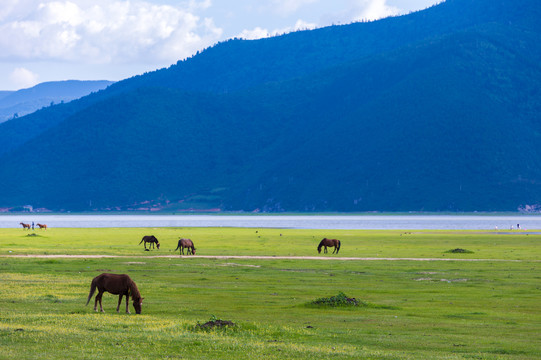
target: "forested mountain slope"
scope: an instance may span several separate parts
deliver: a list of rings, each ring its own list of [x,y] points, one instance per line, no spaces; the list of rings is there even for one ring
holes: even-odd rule
[[[301,32],[255,41],[233,40],[221,43],[173,66],[119,82],[98,93],[67,104],[53,106],[13,122],[0,124],[0,140],[7,144],[0,156],[0,206],[31,205],[55,209],[84,210],[131,207],[149,201],[171,208],[218,208],[226,210],[301,211],[516,210],[519,205],[541,203],[541,127],[540,114],[541,55],[540,4],[531,0],[515,3],[491,0],[451,0],[426,10],[395,18]],[[41,130],[18,136],[22,127],[31,124]]]

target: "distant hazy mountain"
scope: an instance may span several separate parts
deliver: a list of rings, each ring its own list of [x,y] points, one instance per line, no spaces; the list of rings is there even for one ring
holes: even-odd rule
[[[16,91],[0,91],[0,122],[16,117],[24,116],[44,107],[80,98],[94,92],[104,89],[114,83],[110,81],[83,81],[71,80],[69,81],[45,82],[33,87]]]
[[[537,0],[515,2],[496,0],[449,0],[427,10],[373,22],[330,27],[254,41],[234,40],[221,43],[171,67],[118,82],[100,92],[68,103],[52,106],[0,126],[0,207],[30,205],[60,210],[129,209],[214,209],[256,211],[469,211],[515,210],[520,206],[541,204],[541,3]]]
[[[0,99],[1,99],[13,93],[15,91],[0,91]]]

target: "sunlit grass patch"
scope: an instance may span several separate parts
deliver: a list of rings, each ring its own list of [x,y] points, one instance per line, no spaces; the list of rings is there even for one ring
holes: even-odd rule
[[[74,287],[79,289],[81,285],[79,281],[69,277],[61,276],[50,274],[33,274],[11,273],[0,273],[0,296],[6,298],[10,298],[11,302],[56,303],[74,301],[80,300],[80,294],[73,291]]]

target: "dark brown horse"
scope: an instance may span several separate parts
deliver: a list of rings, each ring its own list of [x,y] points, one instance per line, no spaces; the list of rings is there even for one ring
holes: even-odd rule
[[[144,236],[139,244],[139,245],[144,242],[144,243],[145,250],[147,250],[146,245],[148,243],[150,243],[149,248],[154,247],[154,244],[156,244],[156,246],[159,250],[160,246],[160,245],[157,238],[155,236],[151,235],[149,236]]]
[[[102,305],[102,296],[105,291],[115,295],[119,295],[119,299],[117,309],[118,313],[122,301],[122,297],[126,295],[126,312],[129,313],[129,296],[131,295],[133,302],[133,306],[137,314],[141,314],[142,297],[136,285],[127,274],[114,274],[104,273],[92,279],[90,292],[86,304],[87,306],[97,287],[98,293],[95,298],[94,311],[97,311],[97,304],[99,300],[101,312],[104,312]]]
[[[190,255],[190,254],[195,255],[196,253],[196,249],[191,239],[189,239],[181,238],[180,240],[179,238],[177,249],[176,247],[175,251],[180,248],[180,254],[184,255],[184,248],[187,248],[187,254]]]
[[[47,226],[46,224],[42,224],[38,223],[37,225],[40,229],[44,229],[47,230]]]
[[[31,229],[31,225],[29,224],[27,224],[20,222],[20,225],[24,226],[23,227],[23,229],[29,229],[29,230]]]
[[[317,251],[318,249],[318,253],[321,253],[321,248],[324,247],[324,253],[327,253],[327,247],[335,247],[333,254],[335,253],[338,254],[341,245],[340,241],[336,239],[331,239],[326,238],[322,239],[318,246]]]

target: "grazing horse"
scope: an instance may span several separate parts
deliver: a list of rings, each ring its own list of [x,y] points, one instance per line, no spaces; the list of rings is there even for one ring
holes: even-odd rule
[[[46,224],[42,224],[38,223],[37,225],[40,229],[44,229],[47,230],[47,226]]]
[[[126,311],[129,315],[129,296],[131,295],[133,302],[133,306],[137,314],[141,314],[142,297],[136,285],[128,275],[122,274],[116,274],[104,273],[92,279],[90,292],[86,304],[87,306],[97,287],[98,293],[95,298],[94,311],[97,311],[97,304],[99,300],[101,312],[104,312],[102,305],[102,296],[105,291],[115,295],[119,295],[118,305],[116,309],[118,313],[122,301],[122,297],[126,295]]]
[[[29,224],[27,224],[20,222],[20,225],[24,226],[23,227],[23,229],[29,229],[29,230],[31,229],[31,225]]]
[[[338,253],[341,245],[340,241],[336,239],[331,239],[325,238],[323,239],[322,239],[318,246],[317,251],[318,249],[318,253],[321,253],[321,248],[324,247],[324,253],[327,253],[327,247],[335,247],[333,254],[336,252],[337,255]]]
[[[159,241],[158,240],[155,236],[151,235],[149,236],[144,236],[139,244],[139,245],[144,242],[145,251],[146,249],[147,251],[146,244],[150,242],[149,249],[152,247],[153,249],[155,243],[158,250],[160,247]]]
[[[175,251],[180,248],[180,254],[184,255],[184,248],[187,248],[187,254],[190,255],[190,254],[195,255],[196,253],[196,249],[191,239],[189,239],[181,238],[180,240],[179,238],[177,249],[176,247]]]

